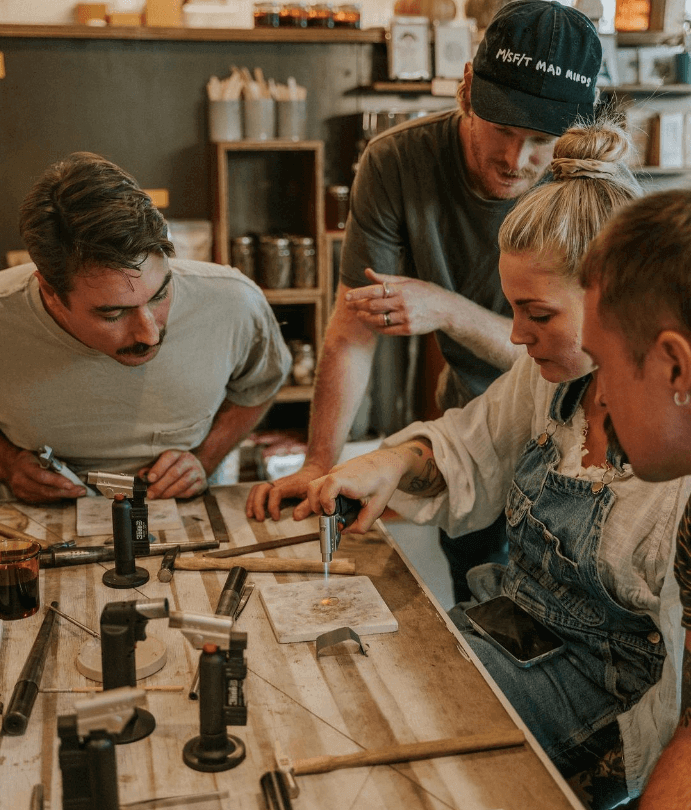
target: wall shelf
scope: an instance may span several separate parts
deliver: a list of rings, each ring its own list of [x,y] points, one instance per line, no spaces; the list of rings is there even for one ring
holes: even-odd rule
[[[655,95],[659,97],[666,95],[684,95],[691,94],[691,85],[687,84],[674,84],[642,85],[630,85],[604,86],[600,87],[601,92],[609,94],[614,94],[618,93],[634,95]]]
[[[240,29],[181,27],[164,28],[141,26],[37,25],[1,24],[0,37],[62,39],[151,40],[214,41],[297,43],[385,43],[385,28],[357,29],[288,29],[252,28]]]
[[[691,167],[672,167],[650,166],[645,166],[638,168],[632,168],[632,171],[637,175],[647,174],[653,176],[678,176],[691,174]]]

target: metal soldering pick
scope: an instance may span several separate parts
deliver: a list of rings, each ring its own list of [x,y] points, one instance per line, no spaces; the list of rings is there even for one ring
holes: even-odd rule
[[[63,618],[72,623],[91,635],[96,638],[100,638],[100,634],[88,627],[81,623],[77,620],[61,611],[53,606],[52,604],[47,607]]]

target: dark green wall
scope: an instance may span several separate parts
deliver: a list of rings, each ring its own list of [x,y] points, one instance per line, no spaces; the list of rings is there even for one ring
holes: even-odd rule
[[[291,75],[308,90],[308,138],[326,141],[325,183],[350,183],[359,125],[359,87],[369,84],[385,56],[384,46],[370,44],[98,40],[82,39],[32,39],[0,37],[0,50],[4,53],[7,76],[0,83],[0,267],[4,267],[6,251],[23,248],[16,223],[18,206],[37,176],[53,161],[75,150],[100,152],[132,173],[144,188],[169,188],[171,203],[165,214],[172,218],[211,218],[212,200],[210,154],[207,135],[205,85],[211,74],[227,77],[231,65],[262,68],[264,75],[284,84]]]

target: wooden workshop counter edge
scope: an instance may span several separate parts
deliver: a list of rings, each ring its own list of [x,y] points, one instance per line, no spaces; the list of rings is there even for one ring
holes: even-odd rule
[[[383,536],[391,547],[397,552],[407,568],[438,613],[447,628],[456,639],[461,653],[473,664],[518,728],[524,732],[527,743],[532,749],[547,771],[563,792],[565,797],[576,810],[584,810],[583,806],[555,766],[535,738],[470,646],[466,642],[462,634],[421,577],[402,549],[387,529],[382,521],[378,520],[374,526]]]

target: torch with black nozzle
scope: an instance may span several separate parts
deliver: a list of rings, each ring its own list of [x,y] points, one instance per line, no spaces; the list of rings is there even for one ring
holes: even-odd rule
[[[113,500],[112,512],[115,558],[115,568],[104,573],[103,582],[109,587],[121,589],[129,589],[146,583],[149,579],[149,571],[135,565],[135,555],[148,555],[150,548],[150,537],[148,527],[148,507],[145,501],[147,486],[141,477],[115,473],[89,472],[87,476],[88,483],[94,484],[102,494]]]
[[[90,695],[74,703],[75,714],[58,716],[58,735],[60,739],[59,762],[62,778],[62,810],[82,810],[87,807],[102,810],[119,810],[115,740],[131,722],[135,712],[147,702],[144,690],[125,687],[98,694]]]
[[[198,614],[183,612],[171,612],[168,626],[179,628],[195,649],[201,649],[199,675],[200,735],[187,741],[183,749],[183,760],[188,767],[203,772],[220,772],[237,766],[245,757],[245,745],[239,738],[227,734],[226,725],[247,725],[247,707],[245,703],[243,683],[247,673],[245,653],[247,642],[247,634],[232,631],[233,621],[232,616]]]
[[[340,543],[342,531],[353,523],[357,517],[361,508],[361,503],[357,500],[342,495],[338,495],[335,500],[335,509],[332,515],[320,515],[319,520],[319,536],[321,553],[325,576],[328,578],[329,564]]]
[[[106,603],[100,617],[102,674],[104,691],[127,686],[132,687],[136,686],[136,671],[135,652],[136,642],[146,640],[145,628],[150,618],[166,618],[169,614],[168,599],[136,600]],[[120,744],[133,742],[149,735],[155,727],[155,719],[147,710],[136,708],[130,721],[117,737],[116,742]]]

